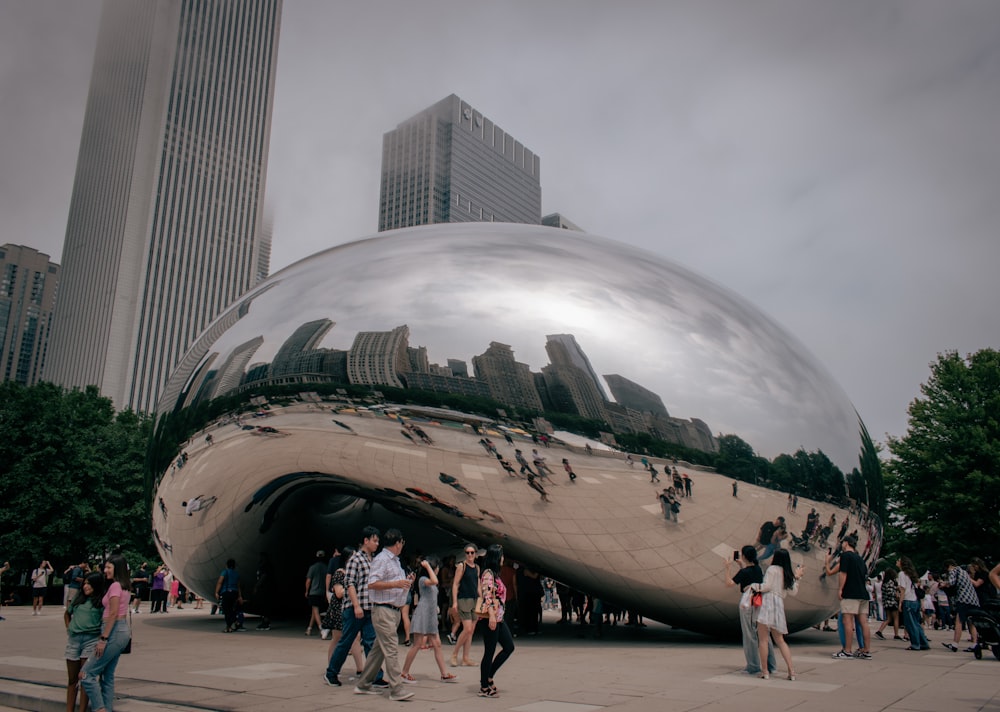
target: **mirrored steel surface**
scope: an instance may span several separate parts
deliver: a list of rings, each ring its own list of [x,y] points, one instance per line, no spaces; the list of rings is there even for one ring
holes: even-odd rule
[[[541,227],[504,224],[464,224],[405,229],[333,248],[284,269],[243,299],[208,329],[173,377],[160,404],[156,456],[163,462],[155,496],[153,530],[165,561],[193,589],[209,596],[225,560],[233,555],[250,582],[261,551],[269,554],[290,606],[301,605],[301,584],[315,550],[356,541],[364,523],[400,526],[410,550],[453,552],[466,538],[480,545],[503,542],[509,556],[565,583],[674,625],[709,632],[738,631],[737,594],[723,585],[724,560],[744,544],[753,543],[763,522],[783,515],[797,536],[814,506],[822,523],[849,518],[870,560],[877,555],[881,529],[861,504],[800,496],[796,513],[787,512],[787,494],[743,481],[682,460],[675,465],[693,483],[676,522],[665,519],[657,495],[672,483],[662,475],[671,462],[653,459],[661,484],[613,447],[558,431],[550,447],[531,441],[534,409],[560,409],[605,422],[606,438],[639,431],[709,453],[718,451],[719,435],[735,434],[766,459],[800,451],[824,453],[844,474],[860,468],[867,435],[844,392],[794,338],[746,301],[665,259],[601,237]],[[792,559],[807,566],[801,593],[785,602],[792,630],[816,623],[837,606],[836,582],[820,579],[824,549],[815,541],[792,550]],[[539,479],[549,502],[520,475],[518,448],[535,471],[531,450],[537,448],[552,473]],[[465,412],[428,410],[417,392],[464,393]],[[501,408],[483,408],[476,397],[488,397]],[[371,409],[377,400],[403,408]],[[571,482],[561,461],[565,458],[577,478]],[[495,444],[496,455],[483,447],[483,436]],[[285,386],[295,397],[275,396]]]

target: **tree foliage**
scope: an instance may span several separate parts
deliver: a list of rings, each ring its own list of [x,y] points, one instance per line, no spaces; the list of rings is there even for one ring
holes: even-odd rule
[[[974,554],[988,560],[1000,553],[1000,451],[1000,351],[985,349],[962,358],[955,351],[939,354],[936,362],[930,363],[931,377],[921,388],[922,396],[915,399],[908,408],[908,430],[904,438],[889,438],[888,445],[892,458],[887,464],[888,507],[895,535],[889,542],[897,552],[908,554],[921,566],[939,567],[944,557],[965,561]]]
[[[110,400],[99,395],[96,388],[68,392],[47,382],[29,387],[9,381],[0,383],[0,555],[16,568],[36,565],[43,558],[49,558],[57,568],[89,556],[97,557],[117,547],[138,557],[156,554],[151,542],[149,498],[143,488],[143,467],[150,427],[149,420],[128,410],[116,414]]]

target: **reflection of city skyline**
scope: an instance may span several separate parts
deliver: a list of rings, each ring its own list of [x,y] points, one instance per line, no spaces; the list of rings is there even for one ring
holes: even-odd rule
[[[270,386],[318,383],[344,383],[354,385],[398,387],[492,399],[503,405],[541,412],[560,412],[605,423],[613,433],[645,433],[660,439],[713,453],[719,448],[709,426],[699,418],[684,419],[671,416],[659,395],[621,374],[605,374],[602,381],[573,334],[547,334],[545,348],[550,361],[537,372],[515,358],[513,346],[493,340],[482,353],[473,355],[469,360],[448,357],[445,365],[430,362],[426,346],[410,346],[410,330],[406,324],[384,331],[358,331],[348,350],[318,346],[335,325],[335,321],[323,317],[300,324],[281,344],[271,361],[251,361],[265,340],[259,335],[235,347],[216,369],[203,367],[190,389],[187,402]],[[210,354],[206,365],[213,366],[219,354]],[[614,400],[606,396],[606,385]]]

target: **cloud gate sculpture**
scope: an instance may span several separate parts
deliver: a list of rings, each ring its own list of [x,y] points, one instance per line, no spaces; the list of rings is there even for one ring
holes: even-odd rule
[[[799,595],[785,602],[791,631],[817,623],[837,607],[836,580],[821,579],[823,557],[843,531],[857,530],[866,559],[874,561],[880,545],[881,478],[871,441],[846,395],[795,339],[741,298],[657,256],[601,237],[538,226],[478,223],[401,229],[323,251],[275,274],[230,308],[204,333],[170,380],[161,401],[151,455],[155,468],[153,534],[165,562],[191,589],[209,597],[226,559],[234,557],[250,582],[261,552],[268,555],[289,607],[303,606],[301,585],[316,550],[357,542],[362,525],[399,526],[407,538],[407,553],[455,553],[464,541],[503,544],[509,559],[588,593],[672,625],[710,633],[738,632],[737,595],[723,585],[724,561],[744,544],[757,542],[762,524],[784,516],[788,536],[778,543],[807,569]],[[676,485],[680,509],[675,519],[659,496]]]

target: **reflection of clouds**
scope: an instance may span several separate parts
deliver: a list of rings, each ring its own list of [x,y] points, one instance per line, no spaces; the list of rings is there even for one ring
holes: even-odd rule
[[[517,359],[537,371],[549,361],[544,349],[546,334],[573,333],[598,374],[618,373],[660,395],[673,416],[704,419],[715,432],[736,432],[767,457],[800,448],[824,450],[844,470],[854,467],[859,446],[856,415],[843,393],[798,342],[744,300],[692,273],[651,254],[597,237],[531,226],[503,224],[435,225],[403,230],[327,250],[281,271],[271,279],[280,282],[253,302],[249,316],[233,325],[213,348],[224,356],[239,344],[262,333],[265,339],[254,360],[268,360],[301,323],[325,317],[337,323],[319,346],[348,349],[357,331],[381,331],[408,324],[411,346],[426,346],[432,363],[457,358],[469,362],[493,341],[510,344]]]

